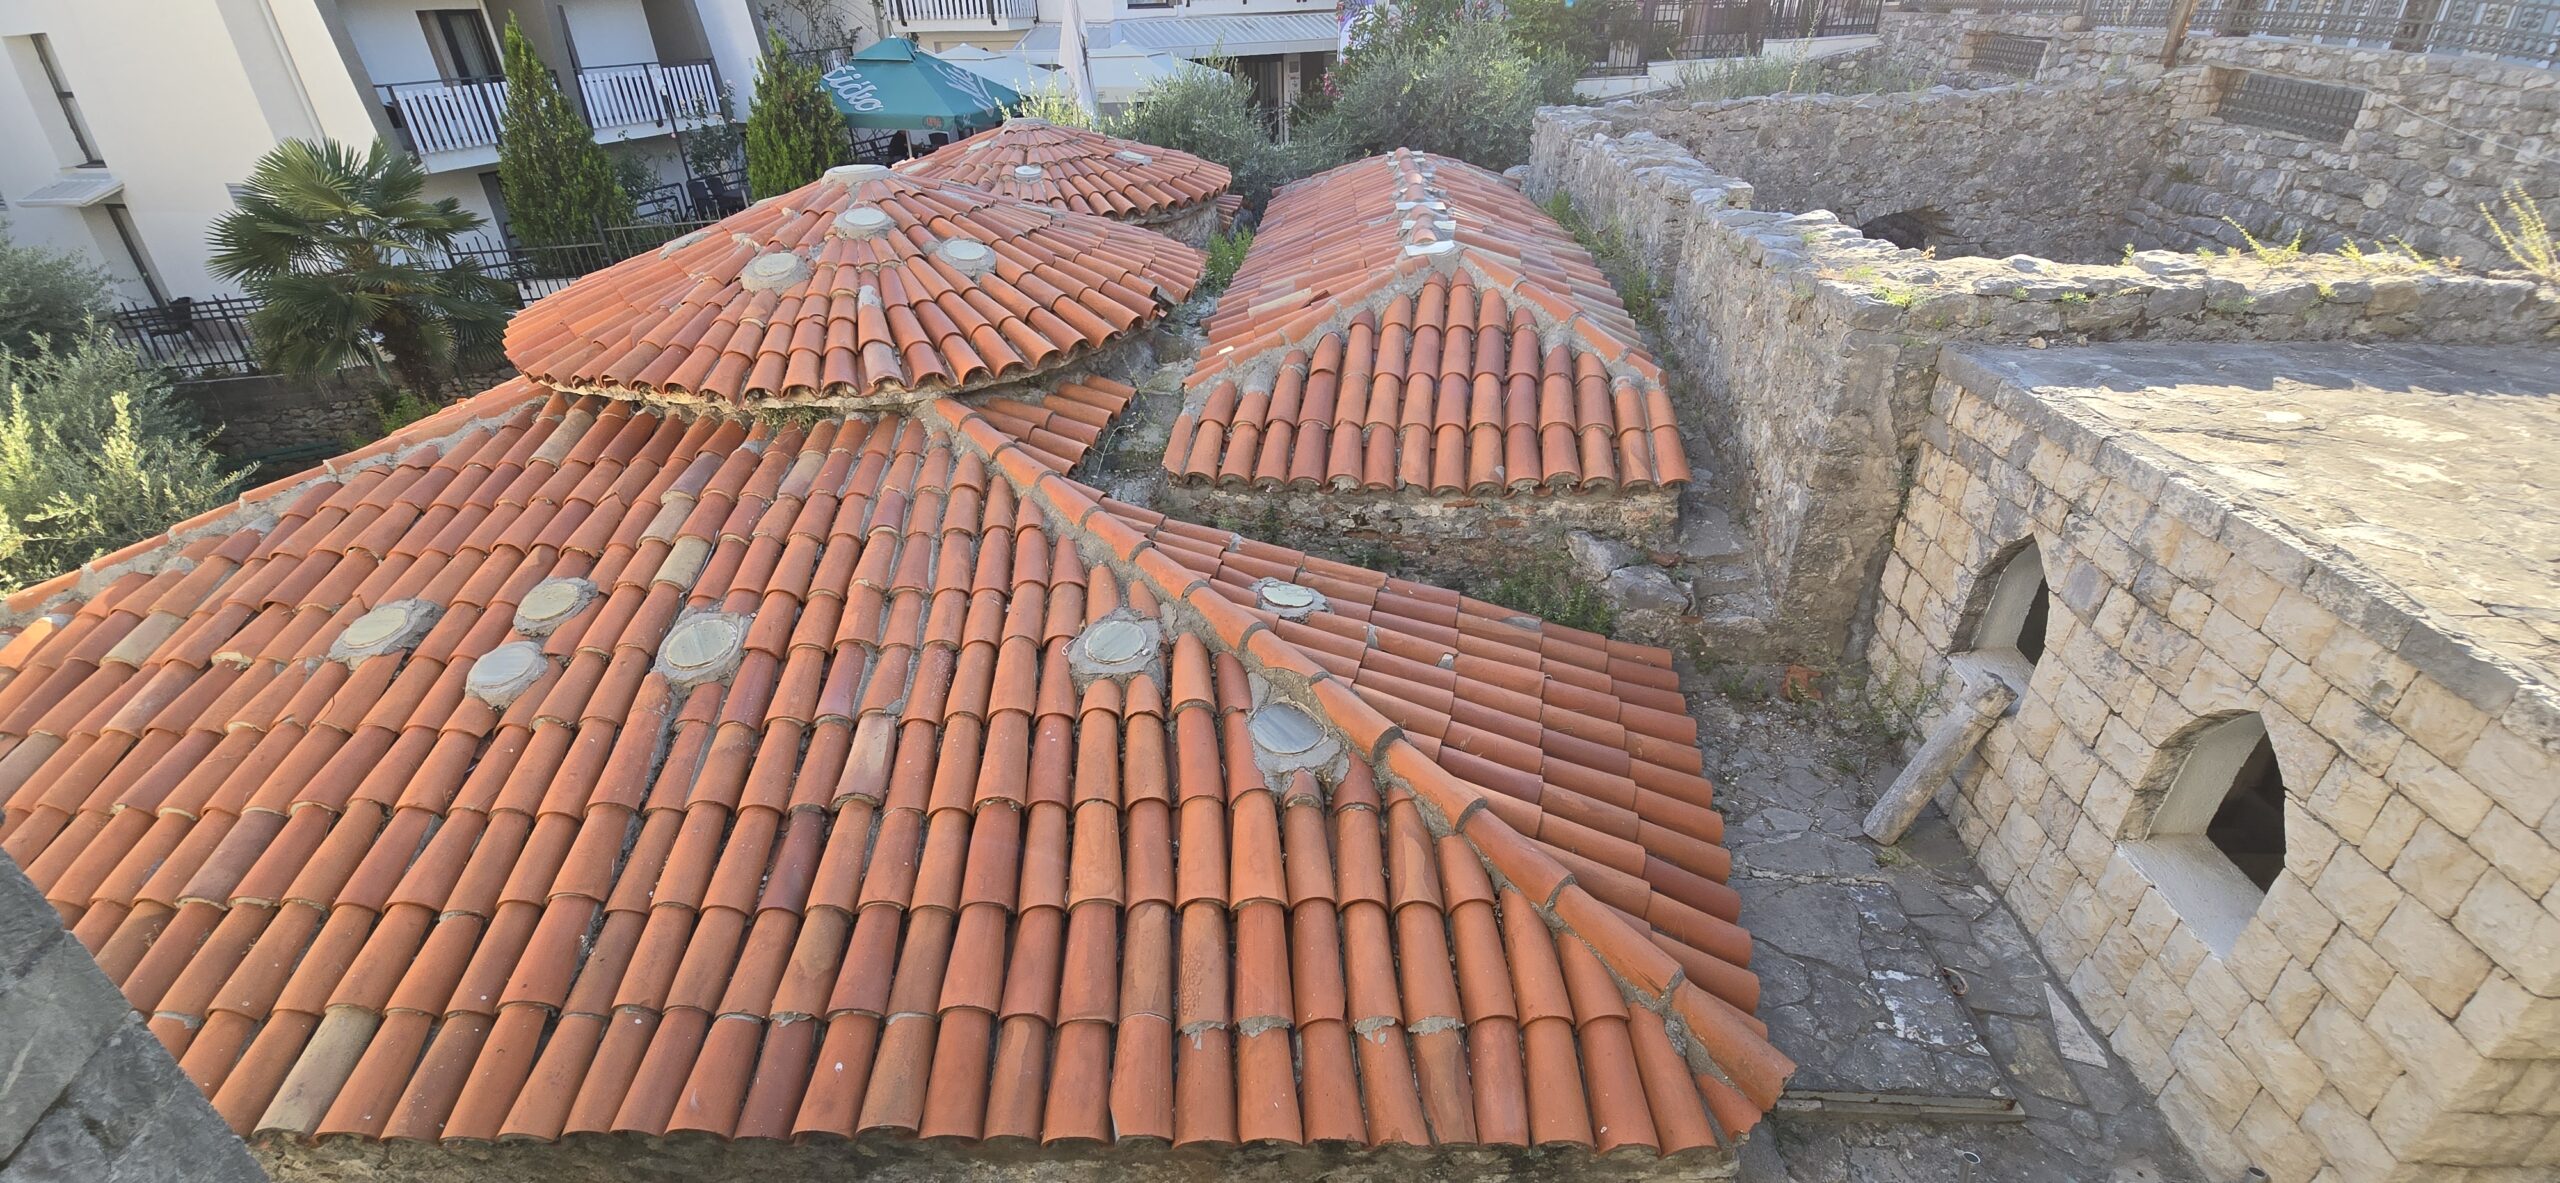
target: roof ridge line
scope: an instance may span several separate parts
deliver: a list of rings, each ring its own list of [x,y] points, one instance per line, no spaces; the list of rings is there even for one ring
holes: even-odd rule
[[[1692,1070],[1740,1093],[1764,1112],[1774,1107],[1794,1062],[1750,1026],[1743,1012],[1688,981],[1678,963],[1575,880],[1570,870],[1490,809],[1486,791],[1443,768],[1344,682],[1240,606],[1204,592],[1212,579],[1188,569],[1115,515],[1083,486],[1043,463],[1032,452],[985,420],[975,409],[938,401],[930,407],[935,421],[1042,508],[1055,527],[1106,552],[1098,561],[1147,585],[1168,608],[1189,610],[1210,634],[1201,639],[1232,654],[1297,706],[1335,729],[1382,783],[1410,791],[1436,834],[1462,836],[1497,879],[1530,899],[1548,924],[1581,940],[1609,972],[1629,1001],[1659,1015],[1689,1056]]]
[[[0,604],[0,627],[17,627],[45,614],[54,604],[66,598],[92,599],[104,586],[130,572],[155,573],[166,568],[176,551],[214,533],[229,533],[249,526],[325,480],[342,485],[355,474],[381,467],[396,467],[422,447],[435,449],[440,457],[449,446],[479,429],[496,429],[519,414],[532,395],[561,392],[520,375],[459,401],[355,451],[322,461],[321,465],[243,492],[237,497],[49,579],[8,594]],[[494,399],[513,399],[522,395],[526,402],[509,401],[505,413],[462,414]]]

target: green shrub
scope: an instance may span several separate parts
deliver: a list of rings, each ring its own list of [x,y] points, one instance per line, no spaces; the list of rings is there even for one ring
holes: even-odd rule
[[[1276,186],[1307,172],[1290,148],[1275,144],[1259,110],[1254,106],[1252,85],[1222,69],[1214,75],[1192,72],[1158,80],[1141,91],[1136,102],[1106,129],[1110,134],[1192,154],[1226,166],[1233,172],[1232,189],[1257,208]]]
[[[824,92],[820,69],[793,59],[778,34],[769,43],[762,60],[744,137],[750,194],[759,199],[794,190],[818,179],[827,169],[848,160],[844,121]]]
[[[1005,119],[1023,118],[1036,119],[1058,126],[1100,131],[1102,122],[1059,86],[1043,85],[1021,94],[1021,102],[1002,109]]]
[[[1354,158],[1405,147],[1451,156],[1498,171],[1527,161],[1532,119],[1541,105],[1570,102],[1580,64],[1571,53],[1530,47],[1500,21],[1462,18],[1450,23],[1380,21],[1376,33],[1355,43],[1325,77],[1328,102],[1309,122],[1307,133],[1338,156]]]
[[[34,351],[39,337],[65,343],[82,332],[91,320],[109,314],[111,306],[105,273],[74,254],[42,247],[16,245],[0,235],[0,352],[24,354]]]
[[[458,360],[469,364],[495,355],[513,293],[470,263],[450,257],[461,236],[483,224],[453,198],[424,199],[424,171],[415,157],[377,141],[365,155],[334,141],[286,140],[261,158],[239,194],[237,208],[213,225],[211,271],[261,301],[249,324],[262,362],[296,377],[323,377],[360,362],[395,370],[412,388],[433,388]]]
[[[634,201],[583,118],[574,109],[511,15],[504,33],[504,61],[509,97],[500,127],[498,166],[511,232],[527,246],[540,247],[595,241],[598,226],[626,224],[634,220]]]
[[[1254,235],[1252,229],[1240,227],[1230,232],[1213,235],[1206,246],[1207,261],[1198,290],[1201,294],[1215,295],[1221,292],[1230,284],[1251,246]]]
[[[0,583],[13,588],[52,577],[219,504],[233,495],[240,474],[223,470],[190,412],[172,395],[166,375],[102,334],[89,333],[23,357],[0,356],[0,380],[8,399],[0,409]]]

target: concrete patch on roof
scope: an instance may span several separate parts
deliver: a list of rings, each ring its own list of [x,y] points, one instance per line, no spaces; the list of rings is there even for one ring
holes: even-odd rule
[[[442,606],[422,599],[394,600],[371,609],[351,621],[332,643],[328,653],[329,659],[355,665],[367,658],[404,650],[413,646],[432,628],[443,612]]]

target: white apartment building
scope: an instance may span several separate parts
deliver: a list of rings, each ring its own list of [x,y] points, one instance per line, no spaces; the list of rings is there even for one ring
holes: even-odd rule
[[[1035,64],[1055,66],[1068,20],[1080,19],[1087,50],[1127,47],[1191,60],[1228,59],[1254,86],[1258,103],[1281,114],[1300,94],[1317,86],[1340,45],[1341,0],[884,0],[892,33],[913,38],[928,52],[964,44],[997,51],[1015,51]]]
[[[683,178],[674,135],[717,109],[724,92],[743,117],[758,53],[760,25],[750,0],[0,0],[0,213],[11,239],[77,250],[102,264],[133,303],[231,293],[207,273],[207,227],[232,207],[231,191],[264,152],[286,138],[327,137],[360,144],[382,136],[415,152],[430,172],[429,197],[454,197],[501,229],[505,220],[495,170],[498,118],[506,97],[498,45],[507,20],[515,18],[610,152],[635,155],[663,180]]]

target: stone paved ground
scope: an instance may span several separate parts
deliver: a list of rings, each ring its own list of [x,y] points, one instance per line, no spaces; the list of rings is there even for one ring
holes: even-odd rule
[[[1875,721],[1829,706],[1757,701],[1737,675],[1707,671],[1687,679],[1737,864],[1733,884],[1741,893],[1765,993],[1761,1012],[1779,1046],[1804,1064],[1789,1093],[1849,1093],[1862,1084],[1875,1092],[1979,1105],[2000,1094],[2016,1099],[2011,1121],[1981,1121],[1907,1115],[1866,1119],[1789,1105],[1747,1146],[1741,1176],[1748,1183],[2206,1183],[2181,1150],[2130,1074],[2062,998],[2049,968],[2006,908],[1993,900],[1952,831],[1933,808],[1897,847],[1882,851],[1858,835],[1865,809],[1896,770],[1893,757],[1864,735]]]

